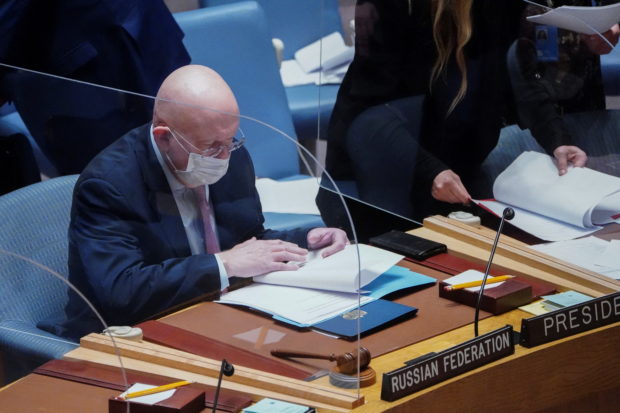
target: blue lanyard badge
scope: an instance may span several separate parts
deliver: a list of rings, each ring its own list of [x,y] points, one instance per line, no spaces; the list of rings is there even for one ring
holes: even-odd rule
[[[556,26],[540,25],[535,25],[535,42],[538,60],[542,62],[554,62],[558,61],[559,54],[558,47],[558,30]]]

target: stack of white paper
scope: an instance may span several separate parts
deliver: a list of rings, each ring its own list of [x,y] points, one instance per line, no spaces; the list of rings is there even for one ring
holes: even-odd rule
[[[218,302],[226,304],[240,305],[256,309],[294,322],[302,326],[312,325],[377,299],[370,296],[360,296],[358,292],[360,288],[366,285],[385,272],[401,260],[404,256],[363,244],[349,245],[343,250],[323,259],[318,251],[296,271],[280,271],[254,277],[254,284],[222,295]]]
[[[474,200],[480,205],[500,216],[505,207],[510,206],[515,209],[515,216],[510,223],[541,239],[552,241],[572,239],[587,235],[599,229],[601,225],[613,222],[620,216],[620,178],[586,168],[570,167],[565,175],[560,176],[554,160],[547,155],[529,151],[523,153],[504,171],[497,178],[493,187],[494,200]]]
[[[347,293],[264,284],[253,284],[222,295],[218,302],[228,304],[245,306],[292,321],[302,326],[310,326],[358,307],[358,295]],[[359,296],[361,306],[376,299],[373,297]]]
[[[347,46],[339,32],[335,32],[299,50],[295,54],[295,59],[282,62],[280,71],[283,82],[285,86],[293,86],[312,83],[319,84],[340,83],[354,55],[354,48]]]
[[[260,283],[291,286],[342,292],[357,293],[360,287],[364,287],[405,257],[389,251],[363,244],[356,245],[347,245],[344,250],[324,258],[317,254],[307,261],[302,267],[295,271],[278,271],[255,277],[253,281]]]

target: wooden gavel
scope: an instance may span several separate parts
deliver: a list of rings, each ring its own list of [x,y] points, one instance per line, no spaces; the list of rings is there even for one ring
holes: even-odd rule
[[[339,355],[332,354],[328,356],[309,353],[278,350],[272,350],[271,355],[278,357],[305,358],[322,359],[332,361],[336,361],[339,372],[346,374],[357,374],[358,364],[357,351],[349,352]],[[359,352],[360,357],[359,366],[360,371],[366,369],[370,363],[371,355],[368,349],[360,347]]]

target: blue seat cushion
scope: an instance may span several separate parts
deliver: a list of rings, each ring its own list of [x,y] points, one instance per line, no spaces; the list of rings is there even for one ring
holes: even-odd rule
[[[325,139],[327,127],[336,99],[339,88],[339,85],[323,85],[319,86],[312,84],[289,87],[285,89],[297,136],[301,139],[317,138],[317,118],[320,114],[320,128],[318,136]]]

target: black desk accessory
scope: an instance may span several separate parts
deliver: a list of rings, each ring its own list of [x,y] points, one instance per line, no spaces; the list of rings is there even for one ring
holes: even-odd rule
[[[215,413],[217,410],[219,394],[221,386],[223,375],[229,377],[234,374],[234,366],[226,361],[226,359],[223,359],[221,365],[218,381],[215,393],[212,412]]]
[[[514,217],[515,213],[512,208],[505,208],[502,214],[502,216],[496,235],[495,239],[493,243],[490,256],[485,270],[484,275],[480,289],[478,295],[476,303],[475,312],[474,328],[475,332],[475,337],[479,336],[478,335],[478,327],[480,306],[482,299],[486,283],[499,239],[505,220],[510,220]]]
[[[390,251],[395,252],[420,261],[430,257],[447,251],[446,245],[441,243],[430,240],[401,231],[393,230],[378,236],[369,239],[370,244]]]

